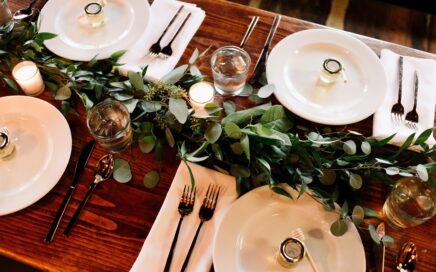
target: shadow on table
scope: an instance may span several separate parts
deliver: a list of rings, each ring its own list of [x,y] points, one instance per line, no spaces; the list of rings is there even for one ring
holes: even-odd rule
[[[19,262],[0,255],[0,271],[10,271],[29,272],[40,272],[41,270],[35,268]]]

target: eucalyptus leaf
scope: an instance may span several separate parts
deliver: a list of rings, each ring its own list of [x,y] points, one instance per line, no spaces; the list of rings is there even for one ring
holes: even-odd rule
[[[138,99],[129,99],[131,100],[122,101],[122,104],[125,105],[128,110],[129,113],[133,113],[133,112],[135,109],[139,101]]]
[[[117,51],[111,54],[110,59],[114,60],[115,61],[116,61],[124,55],[127,51],[128,50],[121,50]]]
[[[257,95],[261,98],[267,98],[271,96],[275,89],[275,85],[273,84],[269,84],[264,86],[259,89]]]
[[[142,101],[141,103],[141,107],[144,112],[149,113],[155,112],[159,111],[162,107],[161,103],[153,101]]]
[[[319,179],[322,184],[327,185],[331,185],[335,183],[336,179],[336,172],[333,170],[327,169],[323,169],[322,172],[322,174]]]
[[[400,176],[409,177],[413,177],[414,175],[408,172],[400,171],[399,174]]]
[[[394,240],[391,236],[387,235],[385,235],[382,240],[383,245],[387,247],[389,247],[393,245],[395,241]]]
[[[244,152],[244,150],[240,142],[235,142],[230,145],[230,147],[233,153],[237,155],[242,155]]]
[[[129,71],[128,73],[128,77],[131,84],[136,90],[143,90],[144,88],[144,83],[143,79],[141,75],[141,73],[137,72]]]
[[[114,92],[114,93],[110,94],[117,100],[120,101],[120,102],[129,100],[133,98],[134,98],[134,96],[130,94]]]
[[[381,218],[379,214],[375,211],[369,208],[364,207],[366,208],[364,208],[364,213],[365,217],[368,217]]]
[[[390,142],[390,140],[391,140],[396,136],[396,132],[395,134],[389,136],[383,139],[376,142],[371,146],[376,147],[378,148],[383,146]]]
[[[411,145],[414,139],[416,133],[414,133],[409,136],[408,137],[403,143],[399,149],[392,157],[392,158],[396,158],[399,155]]]
[[[264,112],[261,118],[260,122],[263,124],[269,123],[277,120],[282,118],[286,116],[285,113],[283,106],[279,105],[274,105]]]
[[[288,193],[290,192],[288,192],[282,188],[278,186],[272,186],[270,187],[272,191],[276,193],[287,197],[291,199],[292,199],[292,196]]]
[[[223,105],[226,115],[228,115],[235,112],[236,108],[235,103],[232,101],[225,101],[223,104]]]
[[[239,125],[253,119],[255,117],[261,115],[268,109],[272,106],[271,105],[270,103],[266,104],[254,107],[244,110],[235,112],[231,114],[230,114],[220,121],[224,125],[229,122],[232,122],[238,125]]]
[[[57,100],[68,100],[71,96],[71,89],[66,85],[63,86],[57,90],[55,98]]]
[[[199,162],[207,160],[209,157],[210,156],[196,157],[192,156],[188,156],[187,158],[186,156],[186,160],[187,160],[191,162]]]
[[[165,133],[166,139],[170,147],[174,147],[175,143],[175,140],[173,135],[170,129],[169,128],[165,128]]]
[[[237,164],[232,164],[230,170],[231,175],[237,177],[246,177],[246,178],[250,177],[251,174],[250,169],[244,166]]]
[[[357,205],[355,206],[354,207],[352,212],[352,216],[351,216],[353,221],[356,225],[360,225],[363,222],[364,218],[365,215],[364,210],[361,206]]]
[[[199,51],[196,47],[192,54],[188,62],[189,62],[189,64],[193,65],[196,61],[199,56]]]
[[[221,135],[222,131],[222,128],[220,124],[216,122],[210,122],[207,127],[205,133],[205,137],[210,143],[214,143],[218,140]]]
[[[339,219],[333,223],[330,228],[331,233],[336,236],[338,237],[343,235],[347,232],[348,228],[346,221],[343,219]]]
[[[400,171],[401,170],[397,167],[392,167],[394,166],[385,168],[385,171],[387,175],[398,175]]]
[[[372,239],[375,243],[380,244],[381,241],[374,226],[371,223],[368,227],[369,232]]]
[[[13,90],[15,94],[18,94],[19,93],[19,89],[16,83],[11,79],[3,74],[1,74],[1,77],[3,80],[11,90]]]
[[[345,201],[340,210],[340,215],[342,219],[345,219],[347,217],[349,210],[348,203],[349,202]]]
[[[419,178],[423,181],[428,181],[429,177],[428,171],[427,170],[425,166],[421,164],[418,164],[416,167],[416,172]]]
[[[356,153],[356,145],[354,141],[352,140],[347,140],[343,145],[343,149],[346,154],[352,155]]]
[[[252,85],[248,84],[245,84],[245,85],[241,93],[238,94],[238,96],[246,97],[250,96],[253,92],[253,88]]]
[[[216,144],[212,144],[212,151],[213,151],[216,158],[220,160],[223,160],[223,155],[220,145]]]
[[[247,135],[243,135],[241,138],[240,143],[246,157],[249,162],[251,158],[250,151],[249,137]]]
[[[176,98],[170,98],[169,101],[169,109],[172,114],[174,114],[175,117],[179,123],[184,124],[186,121],[188,117],[189,113],[187,105],[185,100],[184,99]]]
[[[160,175],[158,171],[156,170],[152,170],[144,175],[143,182],[144,186],[149,189],[156,187],[159,182],[160,178]]]
[[[362,178],[359,174],[351,173],[350,174],[349,179],[349,183],[352,188],[357,190],[361,188],[363,184]]]
[[[189,66],[186,64],[181,66],[180,66],[175,69],[161,78],[161,81],[166,83],[169,84],[174,84],[178,82],[184,75]]]
[[[202,74],[198,67],[194,65],[195,66],[191,66],[190,69],[189,68],[191,74],[195,76],[200,76],[201,78]]]
[[[125,183],[131,180],[132,179],[132,175],[131,170],[129,163],[125,160],[120,158],[116,158],[114,162],[113,174],[113,178],[117,181],[121,183]]]
[[[138,141],[139,146],[140,150],[144,153],[150,153],[154,148],[156,144],[156,140],[155,140],[154,136],[148,135],[149,136],[145,136]]]
[[[225,124],[224,129],[225,132],[228,137],[234,139],[240,139],[242,135],[241,130],[235,123],[231,122]]]
[[[364,140],[361,144],[361,149],[362,151],[365,155],[369,155],[371,152],[371,146],[369,142],[365,141]]]

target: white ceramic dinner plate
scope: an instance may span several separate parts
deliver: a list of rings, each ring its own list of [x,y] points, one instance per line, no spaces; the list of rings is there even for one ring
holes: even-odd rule
[[[71,132],[67,122],[61,113],[54,106],[40,99],[23,96],[0,97],[0,127],[6,127],[15,146],[14,154],[0,160],[0,215],[8,214],[24,208],[36,202],[50,191],[61,177],[67,166],[70,157],[72,146]]]
[[[297,193],[293,191],[294,200],[274,193],[267,186],[263,186],[247,193],[233,204],[223,219],[214,239],[214,245],[213,260],[215,271],[220,272],[247,272],[312,271],[308,261],[304,259],[290,269],[283,268],[277,261],[277,255],[279,246],[282,241],[290,236],[290,232],[298,227],[302,229],[305,235],[305,243],[319,271],[344,272],[365,272],[365,258],[364,249],[359,235],[354,225],[350,222],[348,231],[342,237],[336,237],[330,233],[330,224],[339,218],[337,213],[324,211],[323,206],[306,194],[297,199]]]
[[[46,47],[54,53],[62,57],[69,59],[83,61],[88,61],[97,56],[97,59],[103,59],[108,57],[113,53],[120,50],[127,50],[133,43],[139,39],[146,29],[150,18],[150,8],[147,0],[106,0],[107,4],[103,8],[105,19],[105,23],[102,27],[96,28],[92,28],[86,24],[86,19],[82,20],[78,20],[79,16],[85,13],[83,8],[92,1],[86,0],[76,0],[72,1],[58,0],[49,0],[45,5],[41,11],[40,15],[41,23],[40,32],[48,32],[57,34],[58,37],[45,41]]]
[[[312,29],[295,33],[281,40],[272,50],[267,62],[266,70],[268,82],[275,85],[275,96],[286,108],[303,118],[318,123],[332,125],[342,125],[361,121],[374,113],[383,101],[387,87],[386,75],[380,60],[372,50],[362,42],[341,31],[320,29]],[[330,58],[339,60],[345,68],[347,80],[345,84],[340,77],[336,83],[329,85],[321,84],[319,80],[320,73],[324,60]]]

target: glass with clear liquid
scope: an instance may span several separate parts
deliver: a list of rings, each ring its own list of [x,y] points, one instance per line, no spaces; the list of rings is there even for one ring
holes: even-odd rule
[[[246,81],[248,71],[251,61],[249,54],[241,48],[234,46],[226,46],[218,49],[214,52],[211,58],[211,64],[214,81],[214,86],[217,92],[223,95],[227,95],[232,96],[237,95],[243,91]]]
[[[113,100],[106,100],[94,106],[87,115],[87,126],[92,135],[96,140],[104,149],[113,154],[121,152],[127,148],[131,143],[133,134],[130,119],[130,115],[127,108],[120,102]]]
[[[417,178],[411,177],[399,179],[388,197],[383,207],[383,215],[391,226],[395,228],[406,228],[415,226],[425,222],[432,218],[436,212],[435,201],[436,203],[436,192],[428,182],[424,182]]]

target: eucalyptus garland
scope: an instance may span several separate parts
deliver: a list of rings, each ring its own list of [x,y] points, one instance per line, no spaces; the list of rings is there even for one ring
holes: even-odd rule
[[[268,100],[275,86],[267,85],[255,91],[249,85],[244,93],[258,106],[237,111],[234,102],[226,101],[222,106],[212,103],[205,106],[205,113],[201,114],[189,106],[186,89],[204,78],[196,64],[207,52],[200,53],[196,48],[187,64],[180,66],[157,82],[144,81],[147,71],[147,66],[140,72],[129,72],[125,77],[118,69],[118,60],[125,51],[115,52],[109,59],[99,60],[95,58],[88,62],[71,61],[54,55],[44,47],[44,41],[57,36],[51,33],[38,33],[37,23],[16,22],[10,21],[0,27],[0,77],[13,92],[18,93],[19,89],[9,75],[13,65],[22,60],[33,60],[42,72],[45,83],[55,99],[60,101],[63,114],[76,114],[75,108],[81,104],[88,110],[96,103],[109,97],[124,103],[130,112],[136,140],[141,151],[145,153],[155,152],[156,161],[163,161],[165,145],[178,148],[178,156],[184,162],[195,162],[236,177],[238,193],[242,194],[265,183],[276,193],[292,197],[280,184],[286,183],[299,191],[299,197],[306,191],[330,210],[335,209],[334,202],[343,202],[338,219],[331,227],[332,234],[340,236],[348,229],[345,220],[351,219],[359,225],[365,216],[378,217],[377,213],[369,209],[356,206],[349,212],[347,199],[353,201],[369,178],[373,177],[392,186],[392,176],[417,176],[422,180],[436,186],[435,148],[424,143],[433,134],[433,128],[429,128],[419,135],[411,134],[399,149],[387,145],[394,135],[380,140],[352,131],[335,131],[328,127],[309,129],[297,124],[298,119],[281,105],[272,105]],[[120,182],[128,182],[132,177],[129,164],[118,158],[113,176]],[[152,189],[159,181],[159,172],[153,171],[144,175],[144,186]],[[411,145],[421,146],[422,152],[418,153],[407,151]],[[377,240],[389,243],[392,239],[387,235]],[[375,235],[375,227],[369,226],[370,232]],[[192,184],[194,179],[190,171]]]

